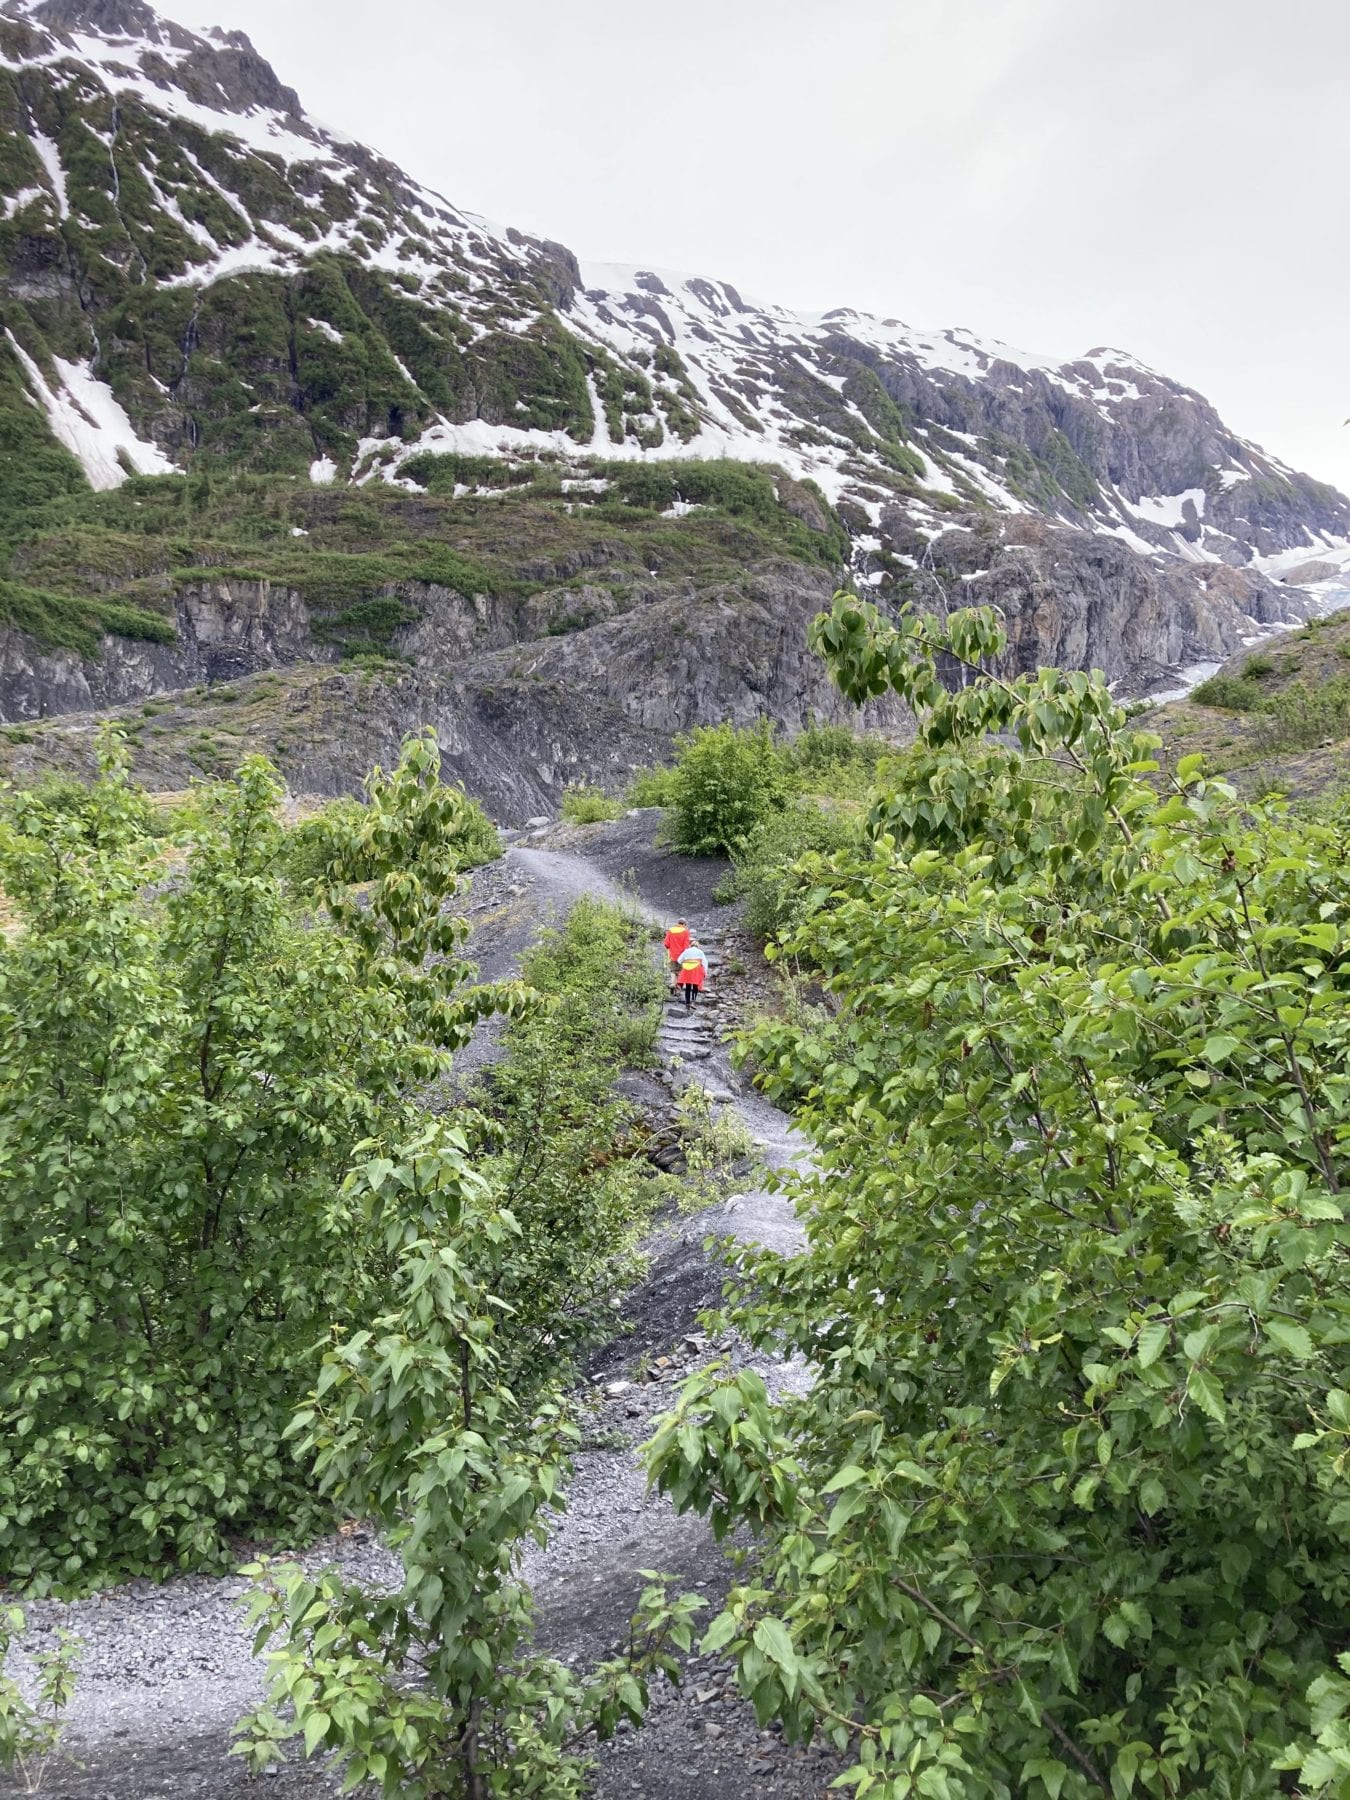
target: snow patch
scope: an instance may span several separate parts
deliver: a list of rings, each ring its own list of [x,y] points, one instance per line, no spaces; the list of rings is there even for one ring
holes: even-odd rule
[[[334,482],[338,470],[336,464],[331,458],[323,457],[314,460],[311,464],[309,473],[311,483],[318,485],[327,485]]]
[[[56,143],[41,133],[33,132],[31,138],[34,148],[44,166],[55,194],[59,217],[64,220],[70,216],[68,193],[65,174]]]
[[[6,337],[22,367],[33,394],[45,410],[55,437],[79,459],[90,485],[98,491],[118,487],[127,479],[129,463],[131,472],[150,475],[182,473],[156,446],[139,439],[126,413],[107,384],[94,377],[88,364],[52,359],[61,385],[53,390],[35,362],[6,327]]]
[[[1193,504],[1197,517],[1203,517],[1206,498],[1205,489],[1196,487],[1185,490],[1178,494],[1152,497],[1142,497],[1136,502],[1121,497],[1121,504],[1137,518],[1146,522],[1166,528],[1175,528],[1185,523],[1184,508],[1188,501]]]
[[[1156,557],[1162,554],[1158,546],[1150,543],[1128,527],[1123,525],[1117,526],[1095,525],[1094,530],[1100,535],[1109,535],[1118,538],[1139,554],[1148,557]]]
[[[1174,685],[1164,689],[1150,692],[1146,697],[1154,703],[1160,705],[1170,701],[1184,698],[1202,683],[1217,674],[1223,664],[1207,660],[1177,669],[1168,677]]]
[[[331,342],[340,345],[344,340],[344,335],[327,322],[310,317],[305,320],[311,328],[317,331]]]
[[[8,219],[14,217],[34,200],[44,200],[49,198],[45,189],[34,187],[22,189],[16,194],[5,199],[3,218]]]

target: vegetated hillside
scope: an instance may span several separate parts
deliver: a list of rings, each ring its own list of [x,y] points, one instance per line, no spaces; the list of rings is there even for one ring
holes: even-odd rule
[[[1304,596],[1269,575],[1303,552],[1334,553],[1350,529],[1350,502],[1234,435],[1201,396],[1112,349],[1061,364],[954,330],[932,333],[842,310],[811,318],[748,302],[726,282],[581,264],[571,251],[463,213],[372,152],[314,123],[240,32],[189,33],[136,0],[0,0],[0,551],[13,551],[0,591],[0,717],[19,719],[116,705],[196,682],[360,651],[400,654],[441,689],[463,677],[461,627],[445,632],[444,606],[490,621],[473,652],[537,638],[570,618],[576,642],[548,667],[572,691],[615,663],[609,636],[581,637],[634,582],[687,624],[691,644],[735,656],[738,645],[698,623],[738,568],[792,587],[781,616],[792,624],[827,564],[890,599],[931,588],[997,602],[1012,622],[1009,667],[1092,662],[1135,689],[1173,663],[1226,654],[1257,620],[1302,618]],[[657,688],[623,717],[657,734],[698,717],[720,681],[654,634],[630,633],[618,666],[676,672],[690,702],[682,712]],[[759,710],[792,721],[803,704],[793,657],[784,676],[756,636],[744,689]],[[590,720],[567,719],[549,763],[595,766]],[[736,491],[725,460],[772,468],[771,498]],[[508,755],[539,756],[530,716]],[[760,537],[733,541],[720,530],[728,513]],[[176,504],[141,479],[184,488]],[[351,483],[373,498],[347,513]]]
[[[262,477],[136,478],[112,493],[74,497],[51,508],[51,523],[15,549],[14,578],[0,588],[11,629],[0,631],[0,698],[14,723],[0,732],[0,769],[24,777],[54,766],[91,771],[99,720],[113,715],[132,736],[138,775],[155,787],[180,787],[191,775],[219,773],[252,748],[269,752],[298,791],[348,792],[374,760],[390,761],[405,730],[435,724],[449,768],[509,820],[554,804],[567,779],[587,778],[622,787],[634,765],[665,756],[674,733],[713,718],[746,722],[769,711],[792,728],[850,712],[806,644],[808,622],[830,598],[842,571],[842,531],[810,488],[739,465],[688,465],[682,479],[703,501],[679,517],[661,505],[660,470],[595,464],[586,492],[568,493],[555,465],[536,463],[498,492],[439,493],[446,471],[434,463],[427,492],[272,482]],[[899,706],[872,709],[871,723],[899,725]],[[476,471],[504,479],[501,464]]]
[[[1344,783],[1350,775],[1350,616],[1349,612],[1309,621],[1303,628],[1236,656],[1188,696],[1145,715],[1141,723],[1161,734],[1170,759],[1202,751],[1208,772],[1224,774],[1246,792],[1311,796]]]

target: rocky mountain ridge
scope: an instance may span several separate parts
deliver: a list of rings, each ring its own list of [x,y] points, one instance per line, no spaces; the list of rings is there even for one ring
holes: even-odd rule
[[[815,540],[791,546],[802,596],[814,592],[822,559],[887,600],[911,593],[943,605],[988,599],[1010,620],[1009,666],[1093,662],[1129,689],[1149,684],[1170,664],[1225,655],[1266,624],[1301,618],[1343,585],[1350,501],[1233,434],[1201,396],[1113,349],[1058,363],[956,330],[925,332],[844,309],[808,317],[748,300],[726,281],[584,264],[569,250],[464,213],[364,147],[315,123],[241,32],[188,32],[137,0],[0,0],[0,543],[14,552],[0,584],[0,715],[14,720],[126,701],[170,687],[369,648],[422,659],[450,652],[424,623],[463,603],[486,605],[515,643],[535,643],[530,609],[507,616],[470,570],[428,580],[417,556],[396,567],[322,538],[307,498],[329,490],[428,498],[421,529],[464,550],[458,511],[538,497],[554,539],[592,520],[588,555],[603,563],[611,520],[649,521],[667,544],[713,537],[745,497],[708,473],[730,462],[772,468],[772,502]],[[211,490],[249,478],[267,495],[271,560],[256,555],[261,523],[222,542]],[[607,653],[596,600],[562,600],[570,663],[594,671]],[[658,634],[633,665],[651,717],[674,718],[669,657]],[[331,557],[346,555],[338,612],[379,615],[380,631],[328,630]],[[243,592],[271,625],[226,652]],[[1292,562],[1330,558],[1320,592],[1282,579]],[[696,600],[727,580],[719,553],[690,574]],[[546,555],[512,568],[509,579],[548,588]],[[742,565],[784,574],[777,540]],[[762,709],[794,717],[797,697],[768,688]],[[163,522],[165,483],[185,488],[175,519]],[[754,655],[730,633],[717,653]],[[368,521],[374,547],[392,514]]]

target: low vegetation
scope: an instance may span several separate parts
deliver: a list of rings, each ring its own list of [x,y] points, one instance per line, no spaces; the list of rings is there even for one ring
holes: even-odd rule
[[[706,581],[737,578],[749,564],[779,557],[836,567],[847,560],[847,535],[822,496],[765,468],[735,463],[583,463],[563,467],[545,457],[525,462],[431,454],[412,458],[404,472],[425,485],[423,494],[377,482],[357,488],[314,486],[291,475],[223,471],[130,479],[117,489],[96,494],[58,486],[0,541],[0,618],[47,645],[95,657],[103,634],[176,642],[176,597],[207,581],[266,582],[298,594],[311,614],[314,640],[352,652],[389,653],[402,629],[418,621],[430,590],[516,601],[565,581],[575,566],[602,570],[606,580],[649,580],[649,570]],[[695,509],[685,515],[670,510],[680,497]]]
[[[562,798],[561,813],[565,822],[576,825],[583,825],[608,821],[620,817],[626,809],[625,802],[606,793],[603,789],[588,783],[576,783],[567,785]]]
[[[1157,724],[1167,745],[1205,754],[1208,770],[1240,773],[1247,788],[1309,794],[1323,792],[1343,782],[1350,769],[1350,675],[1345,667],[1350,650],[1350,618],[1333,614],[1274,641],[1268,651],[1243,657],[1194,689],[1185,701],[1172,703],[1159,714]]]
[[[40,792],[13,796],[0,829],[0,884],[19,914],[0,989],[0,1055],[7,1101],[0,1115],[4,1218],[0,1318],[0,1545],[9,1578],[39,1590],[228,1561],[227,1537],[316,1528],[325,1515],[281,1437],[331,1319],[368,1317],[381,1303],[386,1253],[361,1230],[358,1200],[338,1194],[364,1142],[409,1130],[413,1093],[434,1079],[484,1010],[522,1005],[519,990],[473,990],[458,950],[464,929],[440,910],[457,885],[459,825],[474,819],[462,795],[438,784],[434,747],[417,741],[392,776],[374,779],[360,815],[333,821],[332,856],[304,898],[289,882],[277,779],[263,762],[246,762],[235,779],[200,790],[184,823],[181,878],[159,888],[160,847],[116,749],[79,810]]]
[[[677,740],[676,772],[667,823],[671,845],[681,854],[703,856],[729,853],[764,818],[786,806],[792,788],[775,742],[772,724],[766,720],[753,727],[739,730],[728,724],[698,728]]]

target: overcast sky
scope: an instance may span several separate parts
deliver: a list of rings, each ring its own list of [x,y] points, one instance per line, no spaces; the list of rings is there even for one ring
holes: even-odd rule
[[[1102,344],[1121,347],[1209,396],[1234,428],[1295,465],[1350,489],[1350,356],[1347,351],[1350,5],[1344,0],[670,0],[246,0],[159,0],[159,9],[189,24],[243,27],[315,117],[364,140],[460,206],[565,242],[581,255],[724,277],[752,296],[812,310],[847,304],[926,327],[961,325],[1030,350],[1070,356]]]

